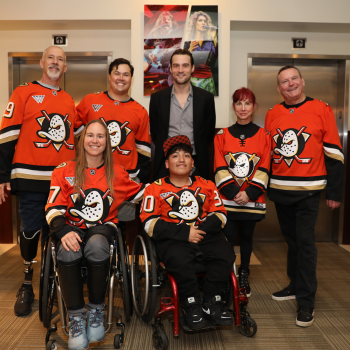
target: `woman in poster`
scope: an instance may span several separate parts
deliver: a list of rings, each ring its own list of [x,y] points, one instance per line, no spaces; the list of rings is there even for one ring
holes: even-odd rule
[[[196,11],[190,16],[184,45],[184,49],[188,49],[193,55],[195,62],[195,70],[192,76],[191,82],[196,86],[211,92],[216,96],[217,95],[215,87],[214,80],[212,73],[212,68],[218,56],[217,37],[217,27],[213,26],[210,16],[204,12],[200,11]]]

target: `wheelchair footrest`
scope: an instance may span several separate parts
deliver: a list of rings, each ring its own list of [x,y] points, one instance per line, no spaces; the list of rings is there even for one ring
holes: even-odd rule
[[[191,329],[187,324],[184,316],[180,316],[179,319],[180,324],[183,329],[184,330],[188,332],[193,332],[200,331],[208,329],[214,329],[222,326],[214,324],[209,320],[205,319],[206,324],[204,327],[197,329]]]

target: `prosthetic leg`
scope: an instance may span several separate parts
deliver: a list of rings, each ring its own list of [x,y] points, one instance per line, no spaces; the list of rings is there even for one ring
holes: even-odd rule
[[[31,313],[32,309],[31,305],[33,301],[35,296],[33,291],[32,284],[33,269],[31,267],[32,263],[36,263],[37,262],[32,260],[35,258],[37,253],[38,243],[40,235],[40,230],[34,231],[22,232],[20,236],[20,246],[21,254],[24,260],[24,271],[25,277],[24,282],[16,295],[17,299],[14,307],[14,311],[16,316],[25,316]]]

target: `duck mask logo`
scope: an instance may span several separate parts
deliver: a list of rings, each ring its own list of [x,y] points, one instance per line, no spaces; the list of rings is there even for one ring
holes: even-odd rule
[[[274,158],[274,162],[279,165],[283,159],[290,168],[294,159],[301,164],[309,164],[312,160],[312,158],[301,158],[299,157],[304,150],[306,142],[308,141],[311,135],[305,132],[306,127],[302,127],[300,130],[292,129],[287,129],[283,131],[277,128],[277,134],[273,136],[273,139],[276,144],[274,151],[275,154],[281,156],[278,158]]]
[[[127,136],[133,131],[129,128],[127,126],[130,122],[126,122],[122,124],[118,121],[111,120],[106,122],[103,118],[100,118],[106,125],[109,131],[111,142],[112,151],[113,153],[116,149],[119,154],[126,155],[128,155],[132,152],[129,150],[125,150],[121,149],[121,148],[126,141]]]
[[[75,193],[70,196],[72,201],[74,204],[74,208],[69,208],[69,214],[74,217],[76,217],[80,221],[75,221],[69,220],[70,224],[77,226],[80,226],[84,224],[88,228],[89,228],[98,224],[103,224],[103,222],[107,217],[109,213],[110,208],[113,202],[113,198],[109,194],[110,192],[108,188],[106,192],[102,192],[101,190],[92,188],[84,191],[80,189],[80,194]]]
[[[68,140],[70,136],[71,123],[68,119],[68,113],[64,117],[60,114],[56,113],[47,114],[47,112],[42,109],[42,116],[36,119],[38,123],[41,126],[41,130],[37,131],[37,135],[41,138],[46,140],[48,142],[34,142],[35,147],[40,148],[48,148],[52,144],[58,153],[61,148],[63,143],[67,149],[73,150],[75,145],[68,144]]]
[[[249,178],[254,172],[256,164],[260,161],[260,157],[255,154],[250,154],[243,152],[234,153],[229,152],[229,153],[225,155],[225,159],[228,165],[228,169],[234,178],[237,183],[240,187],[246,182],[249,184]]]
[[[201,218],[203,212],[202,207],[206,199],[206,195],[200,193],[201,188],[199,187],[194,191],[187,189],[182,190],[177,193],[171,193],[164,199],[168,203],[172,210],[168,212],[168,216],[172,219],[179,219],[179,224],[184,223],[191,226],[196,224],[197,220],[199,224],[205,220]]]

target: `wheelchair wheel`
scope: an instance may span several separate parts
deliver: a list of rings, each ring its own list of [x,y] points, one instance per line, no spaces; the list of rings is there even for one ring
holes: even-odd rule
[[[42,252],[41,261],[40,279],[39,296],[39,317],[41,322],[43,321],[42,314],[42,307],[43,289],[43,285],[44,273],[46,257],[46,252],[48,248],[48,238],[45,242],[44,247]]]
[[[150,239],[147,235],[138,235],[135,239],[132,254],[132,262],[131,273],[133,297],[135,311],[145,322],[149,322],[152,318],[155,311],[157,278],[156,261],[154,254],[153,255],[152,243]]]
[[[55,278],[53,267],[53,262],[51,254],[51,237],[48,241],[46,252],[44,271],[43,277],[42,296],[41,306],[42,314],[42,320],[44,327],[48,328],[50,325],[54,299],[56,291]]]
[[[129,295],[130,313],[131,318],[133,314],[133,303],[131,285],[131,272],[130,263],[129,254],[126,242],[125,234],[121,229],[122,235],[123,244],[125,256],[125,262],[127,274],[129,290]]]
[[[257,325],[255,321],[255,320],[250,317],[244,316],[246,317],[241,317],[241,324],[239,328],[241,334],[247,337],[251,337],[255,335],[257,331]]]
[[[165,332],[161,329],[155,329],[153,333],[153,343],[154,347],[158,350],[166,350],[168,347],[169,343],[168,338]]]
[[[57,350],[58,348],[56,340],[52,340],[54,339],[50,340],[49,341],[46,345],[46,350]]]
[[[130,289],[128,273],[126,265],[126,257],[124,251],[124,245],[122,235],[118,231],[117,240],[118,238],[117,247],[117,257],[118,261],[117,262],[118,270],[120,275],[119,278],[122,295],[123,299],[125,318],[127,322],[130,322],[131,313],[130,306],[131,302],[130,295]]]

